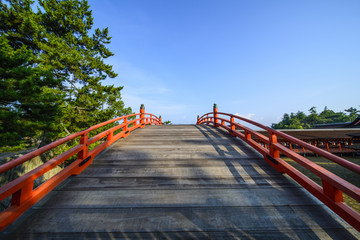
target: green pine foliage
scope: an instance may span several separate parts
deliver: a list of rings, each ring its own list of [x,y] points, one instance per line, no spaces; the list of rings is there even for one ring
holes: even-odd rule
[[[64,95],[57,87],[62,81],[53,77],[51,71],[46,71],[38,67],[33,67],[30,63],[34,57],[31,51],[24,45],[16,50],[11,47],[8,40],[5,36],[1,36],[0,39],[0,103],[0,142],[1,146],[8,145],[12,146],[24,143],[37,135],[41,131],[46,131],[49,127],[49,123],[53,121],[58,116],[60,111],[59,106]]]
[[[315,125],[320,124],[339,123],[346,122],[350,122],[355,120],[360,112],[360,111],[355,108],[351,107],[351,108],[345,110],[345,112],[336,112],[325,107],[321,113],[317,113],[316,109],[317,108],[313,107],[309,109],[310,114],[308,116],[303,112],[299,111],[296,113],[291,113],[290,115],[286,113],[283,115],[283,119],[278,123],[272,124],[272,128],[277,129],[306,129],[313,128]]]
[[[114,55],[107,47],[111,39],[108,29],[92,29],[93,19],[89,4],[86,0],[40,0],[36,1],[26,0],[8,0],[0,3],[0,121],[0,147],[7,146],[15,146],[30,140],[35,141],[41,141],[41,146],[70,134],[87,128],[98,123],[120,116],[132,113],[131,109],[124,106],[120,92],[123,87],[119,87],[103,85],[102,81],[108,77],[113,78],[117,76],[110,65],[105,63],[105,59]]]
[[[164,120],[163,125],[172,125],[171,121],[167,120],[169,121],[165,121]]]

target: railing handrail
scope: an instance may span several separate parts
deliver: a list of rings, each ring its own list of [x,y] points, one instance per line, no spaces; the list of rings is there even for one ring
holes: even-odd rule
[[[360,174],[360,166],[342,158],[328,152],[322,149],[316,147],[312,145],[294,137],[282,132],[271,128],[251,120],[237,115],[226,113],[221,112],[217,112],[217,114],[230,116],[235,118],[246,122],[268,131],[269,134],[274,134],[281,137],[286,140],[290,142],[298,145],[319,155],[348,169],[359,174]],[[202,119],[205,115],[214,114],[214,112],[210,112],[208,113],[203,115],[200,119]],[[231,123],[231,121],[227,120],[227,122]]]
[[[79,144],[66,151],[14,180],[11,181],[0,188],[0,201],[12,195],[11,206],[0,213],[0,232],[48,193],[71,175],[76,175],[80,173],[91,164],[95,156],[118,139],[126,137],[130,132],[138,128],[142,128],[147,124],[162,125],[161,118],[149,113],[145,113],[145,107],[142,105],[140,112],[120,117],[103,122],[58,140],[0,166],[0,174],[5,172],[21,164],[76,138],[80,137]],[[76,154],[78,156],[76,160],[49,179],[34,189],[33,188],[35,180]],[[97,129],[123,119],[123,122],[88,139],[88,134]],[[105,137],[107,139],[89,152],[89,146],[94,143]],[[114,135],[114,132],[122,128],[122,131]],[[133,117],[136,118],[129,121],[127,121]]]
[[[128,118],[140,115],[142,113],[136,113],[134,114],[126,115],[100,123],[88,128],[70,135],[58,140],[44,146],[20,157],[12,160],[8,162],[1,165],[0,166],[0,174],[5,172],[23,163],[44,153],[71,140],[72,140],[84,134],[88,133],[101,127],[117,121],[119,121],[125,118]],[[155,118],[158,122],[159,118],[154,115],[150,113],[143,113],[146,115],[150,115],[150,117]]]
[[[211,124],[215,127],[221,127],[229,131],[231,135],[241,138],[256,150],[263,155],[266,161],[277,170],[282,173],[286,173],[311,193],[335,212],[356,229],[360,232],[360,213],[351,208],[343,202],[342,191],[360,203],[360,188],[350,183],[342,178],[307,159],[277,142],[278,137],[282,138],[291,143],[296,144],[314,153],[340,165],[360,175],[360,166],[356,164],[307,143],[287,134],[263,125],[249,119],[228,113],[218,112],[217,105],[214,105],[214,111],[205,114],[198,118],[197,124]],[[286,162],[280,158],[281,153],[289,157],[321,178],[322,182],[322,186],[316,183]],[[268,137],[236,122],[235,119],[243,121],[265,130],[268,132]],[[223,115],[230,117],[230,120],[218,116]],[[242,130],[243,131],[236,131],[236,127]],[[252,137],[256,136],[256,142]],[[261,142],[265,145],[263,146],[258,142]],[[229,122],[229,125],[224,124]]]

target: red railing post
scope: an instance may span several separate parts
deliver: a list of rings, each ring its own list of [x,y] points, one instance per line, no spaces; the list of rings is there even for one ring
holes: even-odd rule
[[[251,140],[251,133],[250,133],[246,131],[245,132],[245,137],[247,140]]]
[[[218,111],[217,103],[216,105],[215,103],[213,108],[214,116],[214,120],[213,118],[214,122],[214,126],[217,127],[219,126]]]
[[[269,149],[270,156],[274,158],[279,158],[280,156],[280,155],[279,151],[275,149],[272,145],[273,144],[278,142],[277,140],[277,136],[275,134],[271,133],[269,133],[269,140],[270,144]]]
[[[234,122],[234,118],[232,115],[230,118],[230,130],[229,131],[230,135],[235,136],[234,131],[235,133],[236,128],[235,130],[235,125],[233,124]]]
[[[343,196],[342,191],[336,188],[335,187],[324,180],[322,178],[322,182],[323,190],[324,194],[332,200],[332,201],[337,202],[343,202]]]
[[[162,118],[163,117],[159,116],[159,125],[162,125]]]
[[[84,160],[87,157],[88,153],[88,143],[87,145],[88,139],[88,134],[87,132],[82,135],[81,134],[80,140],[80,144],[84,145],[83,151],[82,149],[78,154],[78,159]]]
[[[111,131],[107,136],[107,141],[111,141],[113,137],[113,131]]]
[[[230,120],[231,122],[231,130],[234,131],[236,130],[235,127],[234,123],[233,125],[234,121],[234,117],[232,115]]]
[[[77,156],[78,160],[85,160],[88,156],[88,132],[87,132],[83,134],[82,134],[80,138],[80,145],[83,145],[83,149],[82,150],[78,152]],[[80,168],[80,165],[79,168],[74,170],[72,173],[72,175],[76,175],[80,174],[83,170],[85,168]]]
[[[124,131],[124,137],[126,137],[128,133],[126,133],[128,129],[128,123],[127,125],[128,119],[128,117],[125,117],[123,121],[124,127],[123,125],[122,131]]]
[[[140,109],[140,128],[143,128],[145,125],[145,113],[144,115],[145,111],[145,107],[144,104],[141,104]]]
[[[273,145],[274,144],[278,143],[277,137],[275,133],[269,132],[269,156],[266,157],[268,161],[269,164],[272,165],[275,169],[281,173],[284,173],[284,171],[281,165],[277,164],[277,160],[276,159],[280,158],[280,154],[279,150],[275,149]],[[272,159],[269,159],[270,158]]]
[[[30,198],[33,190],[33,181],[29,181],[31,182],[26,183],[23,187],[12,195],[11,204],[11,206],[19,206],[25,201]]]
[[[200,121],[199,116],[198,114],[197,119],[197,125],[199,125],[200,124],[199,119]]]

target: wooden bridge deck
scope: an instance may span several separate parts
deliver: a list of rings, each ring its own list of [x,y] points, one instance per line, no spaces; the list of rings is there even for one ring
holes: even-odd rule
[[[149,126],[135,131],[126,138],[115,143],[96,158],[91,166],[82,173],[69,179],[4,231],[2,238],[9,239],[125,239],[131,238],[148,239],[326,239],[358,239],[359,234],[300,187],[287,177],[278,173],[267,164],[262,157],[240,140],[212,127],[193,125],[174,125],[170,126]]]

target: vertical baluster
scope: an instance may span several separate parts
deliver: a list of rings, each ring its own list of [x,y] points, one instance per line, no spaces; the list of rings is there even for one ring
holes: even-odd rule
[[[275,134],[271,133],[269,135],[270,144],[269,147],[270,156],[274,158],[279,158],[280,156],[279,151],[275,149],[272,145],[273,144],[278,142],[277,140],[277,136]]]
[[[12,195],[11,204],[13,206],[20,206],[20,205],[31,197],[33,189],[33,181],[28,181],[23,187]]]
[[[234,121],[234,117],[232,115],[230,120],[231,122],[231,130],[234,131],[236,130],[235,127],[234,123],[233,125]]]
[[[274,133],[270,132],[269,133],[269,155],[266,156],[266,159],[268,163],[281,173],[285,172],[284,171],[281,165],[278,164],[277,159],[280,158],[280,152],[276,149],[275,148],[273,144],[279,143],[278,142],[277,137]]]
[[[213,122],[214,126],[217,127],[219,126],[218,111],[218,109],[217,104],[214,104],[213,109],[213,113],[214,117]]]
[[[232,115],[230,118],[230,130],[229,131],[230,135],[235,136],[234,131],[235,133],[235,125],[233,124],[234,122],[234,118]]]
[[[251,133],[250,133],[246,131],[245,132],[245,137],[247,140],[251,140]]]
[[[343,202],[343,196],[342,191],[338,189],[329,183],[322,179],[323,193],[333,201],[336,202]]]
[[[124,138],[128,135],[127,130],[128,132],[128,122],[127,124],[128,120],[128,117],[125,117],[123,121],[124,125],[125,124],[122,129],[123,133],[124,131],[123,138]]]
[[[87,132],[82,135],[81,134],[80,141],[80,145],[81,143],[84,147],[83,150],[81,150],[78,154],[78,159],[84,160],[87,157],[88,153],[88,132]]]
[[[143,128],[145,125],[145,113],[144,115],[145,111],[145,107],[144,104],[141,104],[140,111],[140,126],[141,124],[140,128]]]

